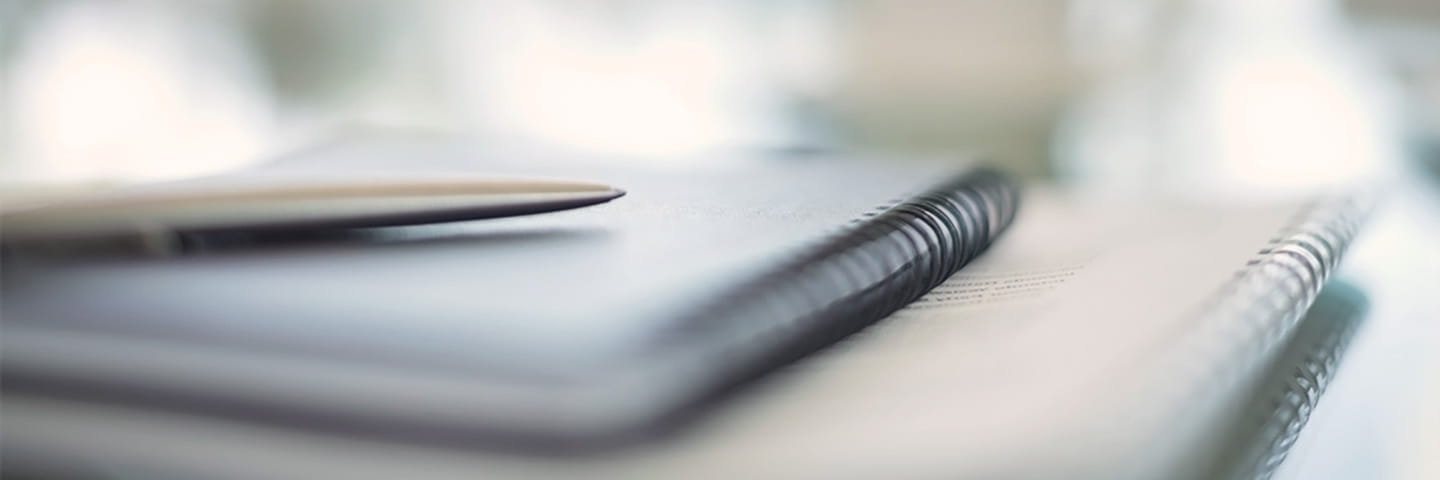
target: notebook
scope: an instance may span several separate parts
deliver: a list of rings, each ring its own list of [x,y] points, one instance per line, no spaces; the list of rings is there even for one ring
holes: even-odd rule
[[[84,298],[134,300],[148,290],[121,282],[156,275],[211,305],[211,311],[187,311],[157,299],[141,312],[225,320],[225,308],[256,319],[255,307],[219,301],[243,284],[242,298],[262,297],[291,308],[357,298],[377,315],[416,321],[416,315],[384,307],[387,297],[367,298],[336,293],[376,279],[360,273],[387,266],[407,283],[430,277],[401,268],[419,259],[443,259],[444,270],[469,272],[477,255],[491,268],[517,268],[467,247],[456,232],[481,225],[445,226],[365,234],[361,241],[324,235],[276,243],[208,240],[182,258],[105,260],[29,266],[29,285],[6,281],[6,448],[31,460],[85,459],[87,467],[188,476],[215,473],[264,478],[433,476],[439,478],[1056,478],[1201,478],[1263,475],[1299,426],[1333,363],[1349,331],[1340,322],[1301,322],[1370,209],[1363,197],[1327,197],[1262,205],[1152,198],[1117,198],[1035,187],[1018,200],[1002,185],[988,194],[1001,213],[1020,209],[1013,226],[990,229],[994,243],[956,273],[929,270],[876,295],[904,308],[828,332],[802,320],[736,336],[736,344],[766,344],[782,332],[800,330],[813,342],[767,359],[768,373],[738,389],[708,389],[693,403],[675,402],[653,383],[636,382],[613,392],[658,392],[656,403],[689,407],[625,410],[669,413],[586,424],[584,410],[547,409],[552,419],[513,418],[511,423],[454,422],[467,412],[422,399],[404,420],[360,429],[355,422],[316,422],[318,408],[276,416],[272,410],[193,408],[236,396],[233,379],[201,384],[225,394],[217,398],[176,397],[170,390],[117,396],[124,387],[44,366],[64,363],[43,351],[74,351],[77,334],[56,335],[68,343],[45,344],[14,333],[15,313],[101,311],[96,303],[40,301],[38,286],[93,287]],[[892,177],[921,166],[885,165],[842,189],[829,181],[852,165],[833,158],[724,168],[814,169],[801,176],[809,196],[827,200],[788,212],[745,213],[748,222],[772,221],[786,232],[814,231],[806,219],[830,211],[837,220],[901,185],[936,192]],[[759,253],[755,262],[730,261],[731,248],[773,244],[775,231],[745,230],[765,238],[726,237],[703,258],[665,266],[730,265],[743,271],[725,278],[757,278],[745,265],[773,265],[806,279],[787,290],[775,284],[722,300],[721,310],[768,293],[813,305],[843,277],[904,250],[889,248],[847,258],[857,267],[788,265]],[[636,176],[631,182],[599,178],[631,192],[623,199],[601,207],[483,225],[510,236],[487,240],[486,250],[538,248],[550,241],[586,243],[596,238],[531,234],[530,221],[545,225],[544,233],[566,232],[588,215],[640,215],[620,206],[647,198]],[[672,425],[644,431],[647,441],[617,443],[578,455],[503,448],[470,434],[495,431],[499,424],[507,439],[614,439],[615,425]],[[447,158],[450,169],[467,154],[452,147],[408,145],[343,153],[353,165],[377,165],[403,158]],[[325,402],[377,405],[372,397],[338,399],[335,392],[349,382],[372,386],[375,375],[331,377],[311,393]],[[330,315],[301,318],[342,346],[373,337],[376,332],[336,328]],[[743,173],[734,178],[707,171],[707,185],[748,185],[733,194],[764,196],[766,175]],[[929,238],[934,257],[966,260],[981,247]],[[563,382],[566,363],[535,361],[521,376]],[[834,223],[824,240],[884,218],[893,208]],[[740,222],[724,207],[694,214],[721,223]],[[554,295],[535,311],[565,312],[569,295]],[[222,267],[232,272],[210,290],[197,279]],[[304,173],[333,162],[313,160],[288,163],[287,171]],[[407,305],[455,306],[455,299],[416,296]],[[569,324],[567,339],[593,339],[597,331]],[[910,231],[897,245],[927,245],[923,231]],[[285,378],[296,361],[256,370]],[[401,429],[396,426],[443,421],[456,428]],[[968,172],[959,184],[979,185],[993,174]],[[102,311],[133,324],[136,315],[120,315],[113,300]],[[667,215],[666,233],[700,224],[675,221]],[[471,288],[475,299],[511,293]],[[26,329],[78,329],[50,321]],[[279,279],[266,268],[283,264],[289,278]],[[436,369],[431,365],[409,364],[408,375]],[[1283,383],[1286,371],[1304,373],[1293,385]],[[111,377],[133,382],[132,366]],[[86,326],[112,344],[115,333]],[[431,382],[418,392],[450,393]],[[689,331],[704,337],[725,337],[713,330]],[[612,282],[629,288],[637,279],[619,277]],[[427,345],[450,346],[443,338],[426,338]],[[933,258],[910,268],[948,264]],[[385,419],[395,410],[363,412]],[[313,282],[320,274],[343,285]],[[352,358],[376,358],[374,348]],[[339,275],[334,265],[356,265]],[[260,383],[239,383],[251,393]]]
[[[426,178],[475,172],[580,178],[625,188],[630,195],[607,204],[553,214],[404,228],[271,234],[188,235],[173,241],[178,253],[162,256],[16,247],[8,260],[3,295],[5,389],[137,404],[359,434],[518,448],[592,448],[644,438],[677,424],[732,387],[862,328],[923,294],[978,254],[1007,227],[1017,209],[1017,189],[1003,175],[965,161],[906,164],[832,158],[744,159],[688,169],[546,166],[543,158],[516,159],[433,146],[398,144],[338,144],[242,172],[189,181],[189,185],[370,178]]]

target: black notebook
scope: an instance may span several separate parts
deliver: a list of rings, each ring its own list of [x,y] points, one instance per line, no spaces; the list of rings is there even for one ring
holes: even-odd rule
[[[528,217],[368,230],[184,236],[168,255],[9,250],[4,277],[4,384],[6,392],[75,398],[381,437],[513,445],[594,445],[635,438],[675,425],[730,388],[862,329],[931,290],[985,249],[1007,227],[1019,207],[1016,187],[1001,174],[963,162],[898,163],[811,157],[734,160],[682,169],[662,165],[623,168],[508,157],[444,145],[392,142],[333,145],[204,182],[235,178],[307,178],[494,173],[578,178],[623,187],[629,195],[605,205]]]

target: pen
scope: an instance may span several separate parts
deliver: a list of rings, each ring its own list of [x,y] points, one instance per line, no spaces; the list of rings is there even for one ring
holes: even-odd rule
[[[602,203],[624,195],[625,191],[603,184],[577,181],[499,177],[449,177],[440,178],[358,179],[251,179],[240,182],[183,182],[60,195],[0,198],[0,240],[18,242],[105,237],[164,232],[196,233],[325,228],[352,228],[390,226],[517,216],[582,207]]]

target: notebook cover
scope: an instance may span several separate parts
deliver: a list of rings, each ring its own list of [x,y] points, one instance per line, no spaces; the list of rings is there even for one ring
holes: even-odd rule
[[[221,236],[183,238],[180,254],[158,257],[8,252],[3,301],[5,389],[12,391],[142,405],[356,434],[505,446],[591,446],[644,438],[676,425],[730,388],[862,328],[928,291],[984,249],[1011,221],[1019,204],[1015,186],[995,171],[955,162],[909,164],[823,157],[731,161],[693,168],[614,168],[595,162],[548,167],[544,160],[504,158],[466,147],[428,143],[338,144],[243,173],[248,176],[299,177],[334,174],[383,176],[461,171],[581,178],[625,188],[630,195],[611,204],[532,217],[362,231],[325,231],[260,238]]]

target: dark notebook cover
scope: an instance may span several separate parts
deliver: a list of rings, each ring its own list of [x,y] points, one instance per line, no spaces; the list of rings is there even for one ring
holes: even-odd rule
[[[871,324],[928,291],[973,258],[1003,231],[1017,211],[1018,192],[1001,174],[962,162],[910,163],[809,156],[801,158],[735,158],[682,168],[664,165],[615,167],[602,161],[558,162],[433,142],[372,142],[331,145],[232,175],[302,178],[335,174],[385,176],[458,172],[568,177],[611,184],[630,193],[603,206],[526,217],[356,231],[321,231],[264,236],[226,235],[181,237],[177,253],[159,256],[7,251],[3,296],[5,390],[131,404],[352,433],[503,445],[592,445],[644,437],[674,425],[732,387]]]

